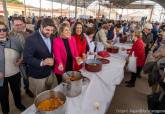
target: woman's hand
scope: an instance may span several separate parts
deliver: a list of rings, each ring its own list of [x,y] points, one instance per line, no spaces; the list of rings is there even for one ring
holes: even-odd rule
[[[84,62],[87,58],[87,56],[84,52],[82,55],[82,59]]]
[[[62,71],[64,70],[63,64],[61,62],[58,67],[59,70]]]
[[[77,64],[80,65],[82,62],[83,64],[83,61],[81,57],[76,57]]]

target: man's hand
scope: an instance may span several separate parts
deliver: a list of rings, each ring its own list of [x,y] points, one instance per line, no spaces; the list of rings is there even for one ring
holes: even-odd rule
[[[110,44],[106,47],[108,48],[112,48],[113,46],[114,45]]]
[[[54,59],[52,58],[45,58],[47,59],[43,60],[43,66],[49,65],[47,66],[53,66],[54,64]]]
[[[147,46],[145,42],[144,45],[145,48]]]
[[[158,58],[160,57],[160,53],[155,53],[154,52],[153,57]]]
[[[112,40],[107,40],[107,42],[108,44],[113,45],[113,44]]]

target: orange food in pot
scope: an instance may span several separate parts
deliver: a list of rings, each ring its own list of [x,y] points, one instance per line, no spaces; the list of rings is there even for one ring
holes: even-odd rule
[[[81,77],[73,76],[68,76],[68,77],[64,79],[67,81],[76,81],[81,79]]]
[[[58,108],[64,104],[64,101],[57,97],[54,97],[47,99],[38,104],[37,108],[41,111],[52,111]]]

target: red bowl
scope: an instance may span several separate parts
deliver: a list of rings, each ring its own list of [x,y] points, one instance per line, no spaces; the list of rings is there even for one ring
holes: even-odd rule
[[[99,54],[98,55],[102,57],[109,57],[111,55],[106,51],[101,51],[97,53]]]

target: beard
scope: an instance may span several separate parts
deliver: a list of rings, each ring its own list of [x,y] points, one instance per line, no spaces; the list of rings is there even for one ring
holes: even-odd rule
[[[42,35],[47,38],[50,38],[51,34],[50,33],[46,33],[42,31],[41,30]]]

